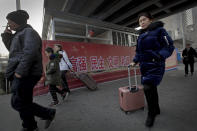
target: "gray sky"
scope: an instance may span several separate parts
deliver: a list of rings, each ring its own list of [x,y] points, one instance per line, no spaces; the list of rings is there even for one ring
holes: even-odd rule
[[[41,36],[42,31],[42,27],[43,11],[43,1],[45,0],[20,0],[21,2],[21,9],[25,10],[29,13],[30,19],[29,17],[28,24],[30,24]],[[1,34],[4,30],[6,28],[1,26],[5,26],[7,23],[6,17],[9,12],[16,10],[16,0],[0,0],[0,32]],[[3,43],[1,37],[0,39],[0,54],[8,54],[8,52]]]

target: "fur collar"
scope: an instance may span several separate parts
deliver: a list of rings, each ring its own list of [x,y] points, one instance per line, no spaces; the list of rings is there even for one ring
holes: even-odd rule
[[[164,25],[164,23],[160,21],[156,21],[158,22],[151,23],[146,29],[141,29],[139,32],[139,34],[141,34],[147,31],[151,31],[154,30],[159,27],[163,27]]]

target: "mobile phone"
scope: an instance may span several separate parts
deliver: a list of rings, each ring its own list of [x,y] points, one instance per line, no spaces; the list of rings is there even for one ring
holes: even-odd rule
[[[8,24],[6,26],[2,26],[2,27],[6,27],[9,31],[10,30],[10,26]]]

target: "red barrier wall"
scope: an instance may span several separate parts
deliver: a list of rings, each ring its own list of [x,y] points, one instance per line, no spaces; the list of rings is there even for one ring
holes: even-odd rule
[[[43,41],[43,64],[44,70],[48,60],[44,53],[44,49],[49,46],[51,47],[55,44],[61,44],[66,52],[73,66],[73,70],[76,72],[87,72],[91,73],[93,77],[97,82],[101,82],[113,80],[121,78],[127,77],[127,71],[125,67],[130,63],[134,56],[135,52],[135,47],[130,47],[100,44],[90,43],[71,42],[53,41]],[[170,69],[176,67],[177,63],[176,54],[175,51],[171,57],[167,59],[166,63],[167,69]],[[44,78],[42,78],[35,89],[34,92],[35,95],[40,94],[46,93],[49,89],[47,87],[43,87],[43,82]],[[84,85],[80,81],[74,78],[69,77],[68,80],[69,88],[76,88]]]
[[[116,46],[101,44],[72,42],[51,41],[43,41],[43,51],[48,46],[53,47],[54,44],[62,44],[63,48],[67,53],[70,60],[73,66],[74,71],[79,72],[86,72],[102,70],[106,70],[119,67],[120,66],[127,66],[130,62],[134,54],[135,47],[124,47]],[[47,60],[46,56],[43,54],[43,60],[44,65],[46,64]]]

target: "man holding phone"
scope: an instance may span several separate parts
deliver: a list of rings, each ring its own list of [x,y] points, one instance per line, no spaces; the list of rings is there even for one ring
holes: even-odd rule
[[[21,131],[38,131],[37,124],[34,118],[36,116],[41,118],[46,121],[45,125],[45,129],[48,128],[55,116],[56,110],[43,107],[33,102],[33,89],[34,87],[40,79],[43,71],[42,66],[42,41],[40,37],[36,31],[29,25],[27,23],[29,16],[27,12],[23,10],[18,10],[9,13],[6,18],[8,22],[7,26],[5,30],[1,35],[4,43],[6,47],[9,51],[9,58],[8,65],[6,71],[6,77],[12,81],[11,90],[12,88],[12,93],[11,104],[14,109],[19,112],[20,117],[23,122],[22,125],[23,127]],[[12,31],[16,31],[13,35]]]

